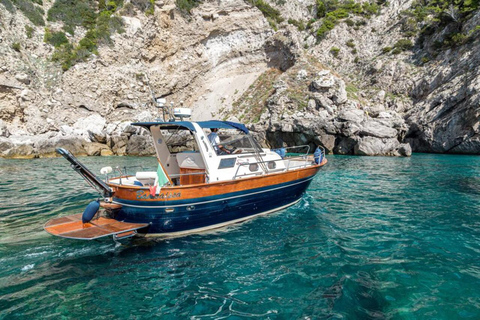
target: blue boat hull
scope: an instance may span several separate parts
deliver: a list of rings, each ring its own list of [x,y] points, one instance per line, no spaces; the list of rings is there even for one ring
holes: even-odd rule
[[[242,221],[257,215],[277,211],[294,204],[299,201],[301,197],[312,181],[313,176],[285,183],[254,189],[188,200],[160,201],[131,201],[117,198],[113,199],[115,203],[121,204],[122,208],[114,212],[114,218],[119,221],[139,223],[150,223],[147,230],[138,230],[148,235],[163,236],[172,236],[192,233],[224,226],[233,223]]]

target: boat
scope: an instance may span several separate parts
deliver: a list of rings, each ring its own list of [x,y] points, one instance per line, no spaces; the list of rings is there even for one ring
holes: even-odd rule
[[[177,237],[223,227],[284,209],[299,202],[317,173],[327,162],[324,149],[317,147],[313,155],[308,145],[275,149],[262,148],[245,125],[234,122],[216,120],[204,121],[185,121],[157,121],[131,123],[149,131],[153,139],[158,165],[156,170],[128,172],[119,168],[103,167],[101,172],[105,177],[95,175],[67,150],[60,148],[56,151],[70,162],[72,168],[100,193],[99,199],[92,201],[82,213],[50,219],[43,228],[50,234],[64,238],[90,240],[111,236],[116,240],[132,237]],[[210,141],[209,131],[221,130],[221,146],[227,151],[219,152],[220,148]]]

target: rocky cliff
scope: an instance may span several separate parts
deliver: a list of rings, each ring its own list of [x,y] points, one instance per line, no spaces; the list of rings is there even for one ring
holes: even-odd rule
[[[152,153],[147,134],[129,123],[158,117],[158,110],[151,102],[152,93],[193,108],[194,119],[217,118],[247,122],[267,146],[276,147],[279,143],[321,145],[333,153],[367,155],[409,155],[412,151],[480,154],[479,103],[480,74],[477,67],[480,59],[478,35],[478,9],[463,15],[459,34],[468,35],[468,41],[436,49],[437,43],[445,40],[452,22],[439,27],[425,40],[420,33],[405,33],[423,22],[416,22],[413,26],[407,13],[412,9],[412,1],[391,1],[381,4],[359,1],[346,12],[326,8],[326,15],[321,16],[319,1],[254,1],[232,0],[191,2],[187,9],[177,1],[88,2],[95,10],[96,24],[87,18],[75,24],[75,18],[61,19],[61,1],[1,0],[0,8],[0,155],[4,157],[26,157],[53,156],[55,147],[66,147],[76,154],[97,155],[146,155]],[[336,13],[333,25],[326,22]],[[412,46],[400,42],[407,37]]]

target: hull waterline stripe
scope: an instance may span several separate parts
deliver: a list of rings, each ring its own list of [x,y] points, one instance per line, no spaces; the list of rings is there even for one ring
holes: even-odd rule
[[[112,201],[112,203],[121,204],[122,206],[138,208],[144,208],[148,209],[153,208],[153,209],[162,208],[169,208],[180,207],[210,203],[215,202],[228,200],[247,196],[264,193],[272,191],[290,187],[299,184],[312,180],[315,176],[306,179],[295,183],[284,186],[274,188],[266,190],[243,194],[241,195],[218,199],[200,202],[183,204],[175,205],[151,206],[145,206],[128,204],[121,202],[116,201]],[[189,199],[184,199],[187,200]]]
[[[228,221],[223,223],[212,225],[205,227],[193,229],[182,231],[167,233],[158,233],[138,234],[139,236],[152,237],[158,237],[167,238],[183,236],[191,234],[194,234],[224,227],[257,217],[257,216],[269,214],[278,211],[282,210],[299,202],[302,199],[300,198],[289,204],[273,209],[256,214],[233,220]]]

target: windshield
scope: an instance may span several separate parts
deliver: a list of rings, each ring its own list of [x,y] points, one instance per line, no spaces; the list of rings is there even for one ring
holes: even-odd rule
[[[216,132],[220,140],[219,144],[221,145],[229,151],[242,150],[243,153],[247,152],[255,152],[255,142],[253,138],[240,131],[236,130],[225,129],[221,129]],[[212,134],[210,130],[206,129],[205,132],[208,137]]]
[[[173,154],[186,151],[198,151],[199,149],[197,144],[193,135],[190,131],[186,130],[175,130],[161,130],[162,134],[165,139],[165,142],[168,148],[170,153]]]

